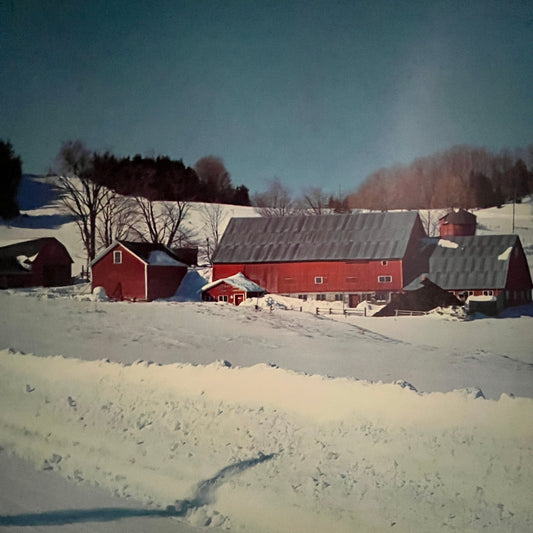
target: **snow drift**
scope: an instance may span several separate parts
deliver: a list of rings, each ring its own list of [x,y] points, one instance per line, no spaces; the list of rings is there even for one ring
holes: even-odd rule
[[[439,531],[445,528],[460,531],[526,531],[533,526],[530,496],[533,487],[532,426],[523,421],[533,419],[533,399],[502,397],[497,401],[478,399],[467,391],[421,394],[402,386],[304,375],[263,365],[235,369],[223,363],[200,366],[179,364],[163,365],[141,362],[131,365],[53,357],[43,358],[2,350],[0,354],[0,443],[43,469],[55,469],[77,483],[99,484],[120,496],[137,498],[155,507],[186,508],[185,518],[193,525],[214,526],[240,531],[382,531],[393,526],[395,531]]]

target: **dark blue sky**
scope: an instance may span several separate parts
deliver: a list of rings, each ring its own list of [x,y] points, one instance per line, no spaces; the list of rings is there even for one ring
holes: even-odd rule
[[[63,140],[82,139],[91,149],[110,150],[118,155],[168,155],[192,166],[200,157],[212,154],[223,158],[235,184],[245,183],[252,190],[263,189],[265,180],[277,176],[296,192],[305,186],[321,186],[329,191],[351,192],[372,171],[464,143],[496,150],[533,143],[533,1],[456,1],[231,1],[0,0],[0,138],[10,140],[23,161],[25,172],[42,173],[51,165]]]

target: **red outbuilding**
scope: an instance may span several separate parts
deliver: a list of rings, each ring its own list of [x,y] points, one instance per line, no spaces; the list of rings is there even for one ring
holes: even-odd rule
[[[227,302],[237,306],[245,300],[251,298],[264,296],[266,292],[265,289],[248,279],[241,273],[238,273],[230,277],[214,281],[203,286],[201,290],[202,294],[202,300],[207,301],[212,301]]]
[[[110,299],[118,300],[149,301],[161,298],[169,298],[174,296],[182,280],[187,272],[187,266],[179,261],[177,256],[167,247],[161,244],[144,243],[127,241],[116,241],[99,254],[91,263],[92,271],[92,288],[103,287]]]
[[[51,237],[47,237],[21,242],[0,247],[0,289],[8,288],[42,286],[48,287],[69,285],[72,283],[71,272],[72,259],[64,245],[55,238]]]

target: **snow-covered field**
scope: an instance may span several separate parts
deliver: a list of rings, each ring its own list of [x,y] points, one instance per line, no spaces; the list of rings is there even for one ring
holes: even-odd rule
[[[466,322],[450,314],[392,318],[325,316],[274,307],[239,306],[193,302],[111,303],[96,301],[84,285],[68,288],[0,291],[0,466],[8,464],[5,477],[0,471],[0,531],[60,530],[81,531],[170,530],[186,527],[248,532],[501,531],[533,531],[533,394],[532,307],[515,310],[510,318],[478,318]],[[0,228],[0,241],[55,235],[84,263],[72,222],[49,228],[52,220],[61,222],[52,204],[27,211],[28,218]],[[477,212],[483,231],[510,232],[509,207]],[[24,494],[21,487],[47,484],[60,495],[55,505],[49,494],[38,507],[30,490],[27,505],[7,499],[7,493]],[[519,234],[527,251],[533,246],[532,203],[517,206]],[[110,493],[110,510],[93,496],[94,488]],[[73,512],[80,490],[93,506]],[[72,498],[56,484],[60,475],[72,485]]]

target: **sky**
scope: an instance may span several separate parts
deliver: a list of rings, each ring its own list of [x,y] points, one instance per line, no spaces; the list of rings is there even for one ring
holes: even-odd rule
[[[118,156],[167,155],[192,167],[199,158],[212,154],[223,159],[235,185],[244,184],[253,192],[266,189],[268,180],[277,177],[296,193],[307,187],[320,187],[329,192],[351,193],[371,172],[463,144],[496,150],[525,146],[533,142],[533,1],[435,1],[235,0],[101,0],[0,0],[0,139],[9,140],[22,160],[25,173],[44,173],[51,167],[63,141],[81,139],[89,148],[99,151],[109,150]]]

